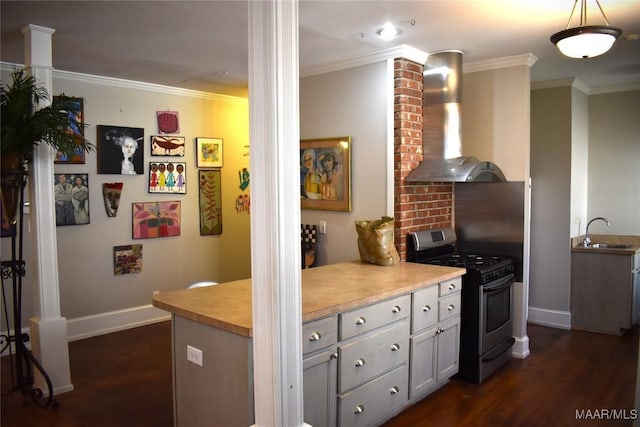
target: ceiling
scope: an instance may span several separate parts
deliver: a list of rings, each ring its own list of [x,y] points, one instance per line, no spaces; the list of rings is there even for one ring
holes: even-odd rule
[[[404,44],[429,52],[451,49],[463,50],[465,64],[530,53],[539,58],[530,71],[534,82],[577,77],[591,89],[640,83],[640,0],[600,0],[610,24],[623,29],[623,35],[606,55],[590,59],[571,59],[563,57],[549,41],[549,35],[566,28],[574,0],[517,0],[327,1],[299,0],[299,53],[301,69],[347,60]],[[53,66],[60,70],[126,79],[223,94],[246,96],[248,73],[248,1],[11,1],[1,0],[1,61],[24,64],[24,37],[20,30],[24,25],[33,24],[56,29],[53,38]],[[394,41],[386,42],[377,38],[376,31],[388,20],[401,27],[402,34]],[[605,24],[594,0],[588,0],[590,24]],[[575,15],[570,26],[578,26]]]

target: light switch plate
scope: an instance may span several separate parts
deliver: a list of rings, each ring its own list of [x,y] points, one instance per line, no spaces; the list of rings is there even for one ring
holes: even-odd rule
[[[203,366],[203,355],[202,350],[196,348],[189,345],[187,345],[187,360],[199,366]]]

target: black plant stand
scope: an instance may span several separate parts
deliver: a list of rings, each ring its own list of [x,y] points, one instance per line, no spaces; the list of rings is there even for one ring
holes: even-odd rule
[[[7,335],[0,336],[1,352],[9,348],[9,355],[11,363],[11,373],[13,389],[18,390],[25,394],[30,394],[35,403],[44,407],[57,405],[53,398],[53,389],[51,381],[47,373],[25,344],[30,340],[29,335],[22,332],[22,282],[25,275],[25,263],[23,259],[23,239],[24,189],[27,177],[27,171],[23,170],[13,173],[2,170],[2,191],[15,194],[18,209],[17,222],[15,218],[11,222],[11,261],[1,261],[2,273],[2,293],[5,322],[8,330]],[[5,282],[10,282],[12,286],[13,335],[11,332],[5,288]],[[44,396],[43,391],[39,388],[34,386],[34,367],[41,373],[48,386],[48,395]],[[15,355],[10,347],[13,342],[15,349]]]

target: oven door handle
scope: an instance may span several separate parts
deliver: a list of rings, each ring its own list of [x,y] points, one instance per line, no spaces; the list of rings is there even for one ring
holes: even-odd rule
[[[483,293],[487,294],[500,292],[509,287],[513,284],[515,275],[511,274],[507,276],[496,281],[482,286]]]

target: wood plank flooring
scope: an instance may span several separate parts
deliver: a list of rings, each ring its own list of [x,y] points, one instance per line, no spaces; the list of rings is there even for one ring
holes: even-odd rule
[[[631,421],[576,420],[576,410],[616,409],[625,410],[628,417],[634,403],[638,334],[637,327],[621,337],[578,331],[566,331],[529,324],[528,332],[532,354],[525,360],[513,359],[480,386],[453,380],[444,387],[386,423],[385,427],[427,426],[432,427],[463,426],[607,426],[632,425]],[[30,398],[12,390],[7,357],[2,358],[2,372],[1,423],[3,427],[126,427],[131,426],[172,427],[171,342],[169,321],[69,343],[72,379],[75,391],[56,396],[58,408],[39,408]]]

